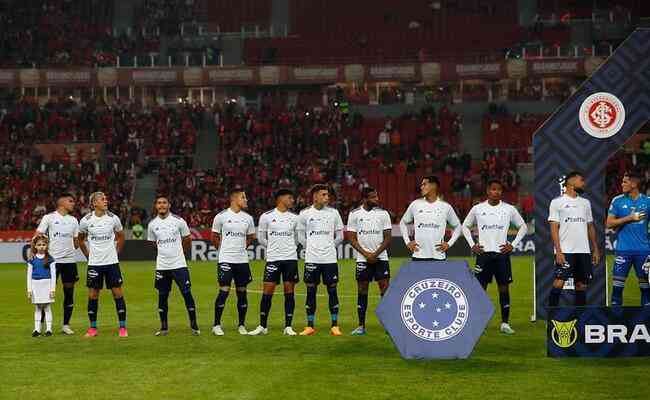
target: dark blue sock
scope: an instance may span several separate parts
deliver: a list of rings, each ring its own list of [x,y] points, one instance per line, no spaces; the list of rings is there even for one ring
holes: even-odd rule
[[[265,328],[267,327],[268,317],[271,308],[272,300],[272,294],[263,294],[261,299],[260,310],[260,325]]]
[[[158,309],[161,325],[161,330],[168,330],[168,302],[169,292],[159,292],[158,303]]]
[[[185,305],[188,315],[190,321],[190,325],[192,329],[198,330],[198,325],[196,319],[196,310],[195,301],[190,290],[187,290],[181,293],[184,299]]]
[[[612,291],[611,302],[612,306],[619,306],[623,305],[623,294],[624,288],[625,287],[616,285],[616,281],[614,281],[614,286],[612,287]]]
[[[125,301],[123,297],[119,297],[121,298],[116,298],[114,299],[120,327],[126,327],[126,306]]]
[[[293,314],[295,309],[295,297],[294,293],[285,293],[284,298],[285,321],[285,327],[291,327],[292,323]]]
[[[317,303],[316,298],[317,291],[316,286],[307,286],[306,307],[307,322],[309,327],[314,327],[314,317]]]
[[[90,323],[91,328],[96,328],[97,315],[98,309],[98,299],[89,299],[88,302],[88,316]]]
[[[70,320],[72,315],[74,304],[74,287],[63,287],[64,296],[63,307],[64,307],[63,316],[63,325],[69,325]]]
[[[239,326],[244,326],[246,317],[248,303],[247,300],[247,293],[244,289],[244,291],[236,291],[237,297],[238,320]]]
[[[366,316],[368,301],[368,294],[366,293],[358,293],[357,300],[357,306],[359,326],[363,326],[365,327]]]
[[[221,319],[225,305],[226,300],[229,294],[229,291],[219,290],[217,298],[215,299],[214,314],[214,326],[221,325]]]
[[[338,321],[339,301],[337,293],[337,289],[334,285],[334,287],[329,287],[327,288],[329,300],[329,309],[331,316],[331,326],[338,326]]]

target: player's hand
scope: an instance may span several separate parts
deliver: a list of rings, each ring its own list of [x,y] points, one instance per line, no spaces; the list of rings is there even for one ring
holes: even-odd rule
[[[31,299],[32,297],[32,291],[27,291],[27,295],[28,299]]]
[[[49,293],[50,299],[55,299],[55,290],[51,290]]]
[[[414,240],[407,244],[407,248],[413,253],[419,250],[419,246],[415,240]]]
[[[367,262],[371,264],[374,264],[377,260],[377,255],[376,255],[373,253],[367,253],[366,258]]]
[[[34,255],[31,248],[29,248],[27,252],[27,259],[28,261],[32,261],[34,259]]]
[[[566,262],[566,260],[564,255],[562,252],[558,252],[555,256],[555,260],[557,265],[564,266]]]
[[[507,242],[506,243],[500,246],[500,250],[501,254],[508,254],[512,252],[514,248],[513,247],[511,243]]]
[[[450,247],[448,243],[443,241],[443,242],[437,245],[436,246],[436,250],[440,251],[441,252],[446,252],[449,248]]]
[[[594,266],[598,266],[599,265],[600,257],[600,253],[598,249],[595,249],[592,254],[592,262]]]
[[[481,255],[484,251],[484,247],[479,244],[480,243],[476,243],[471,249],[473,253]]]
[[[630,214],[629,217],[631,221],[636,222],[643,220],[646,216],[645,212],[636,212]]]

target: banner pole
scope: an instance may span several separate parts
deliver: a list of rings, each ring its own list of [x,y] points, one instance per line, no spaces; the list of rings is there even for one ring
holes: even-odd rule
[[[533,310],[532,314],[530,318],[530,322],[536,322],[536,313],[537,303],[536,294],[537,290],[536,285],[536,266],[535,259],[533,259],[533,266],[532,270],[533,274],[533,288],[532,286],[533,294]]]
[[[604,257],[605,276],[605,280],[606,300],[606,306],[609,307],[610,305],[609,287],[608,284],[609,283],[608,272],[609,271],[607,263],[607,258],[606,251]]]

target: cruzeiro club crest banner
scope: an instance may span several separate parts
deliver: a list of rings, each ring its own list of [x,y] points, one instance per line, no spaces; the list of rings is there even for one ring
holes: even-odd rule
[[[549,308],[547,327],[547,354],[551,357],[615,357],[650,356],[650,307],[614,307],[610,308],[600,307],[573,307],[569,308]]]
[[[494,312],[494,308],[489,298],[471,272],[466,261],[416,262],[412,261],[402,266],[390,286],[377,309],[377,315],[403,358],[411,359],[431,359],[468,358]]]
[[[606,217],[605,168],[609,158],[650,119],[650,29],[637,29],[590,78],[585,81],[572,97],[563,104],[533,136],[535,180],[535,207],[534,211],[536,240],[535,267],[536,317],[546,318],[546,309],[554,275],[554,255],[548,220],[549,205],[552,199],[560,195],[558,179],[572,170],[578,170],[585,174],[587,186],[585,197],[590,200],[601,254],[605,248],[605,221]],[[594,269],[594,275],[587,292],[587,303],[591,305],[605,305],[606,283],[605,262],[601,260],[599,267]],[[573,304],[572,285],[565,285],[566,293],[560,304]]]

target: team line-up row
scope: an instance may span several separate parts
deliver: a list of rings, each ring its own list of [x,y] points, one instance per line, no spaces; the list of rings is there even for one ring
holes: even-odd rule
[[[326,287],[331,321],[330,333],[336,337],[342,334],[338,324],[339,301],[337,292],[338,274],[336,247],[343,239],[343,221],[337,210],[329,206],[329,186],[317,184],[311,190],[312,204],[297,215],[290,211],[294,206],[294,195],[290,190],[280,189],[275,193],[276,207],[262,215],[256,228],[252,217],[246,213],[247,199],[243,188],[230,192],[230,207],[215,216],[212,228],[212,242],[219,251],[217,269],[218,293],[215,300],[212,333],[217,336],[224,335],[221,318],[233,281],[237,300],[239,334],[253,335],[268,334],[267,321],[276,285],[283,283],[285,318],[284,334],[293,336],[292,319],[295,307],[294,288],[299,279],[297,257],[298,244],[305,248],[305,265],[303,279],[307,289],[305,307],[308,324],[299,334],[305,336],[316,334],[314,322],[317,287],[321,283]],[[43,217],[32,243],[33,256],[28,265],[28,294],[36,306],[34,337],[41,334],[41,315],[45,313],[46,335],[51,335],[51,309],[57,276],[61,277],[64,294],[63,333],[73,334],[69,324],[74,302],[74,286],[78,278],[74,256],[77,247],[88,257],[87,274],[89,327],[85,337],[97,336],[97,315],[99,291],[105,287],[112,291],[118,316],[120,336],[127,336],[125,303],[118,257],[125,240],[119,218],[110,212],[105,193],[95,192],[89,199],[94,210],[78,222],[71,214],[75,207],[74,197],[66,193],[58,197],[57,210]],[[526,233],[526,224],[515,207],[502,201],[502,184],[494,179],[487,184],[487,200],[474,206],[461,224],[452,206],[438,197],[439,182],[435,176],[423,178],[420,187],[421,197],[409,205],[400,223],[403,238],[415,261],[438,261],[446,259],[446,252],[463,233],[476,256],[475,276],[484,288],[495,278],[498,284],[502,323],[499,331],[508,334],[515,333],[509,324],[509,285],[513,281],[509,254]],[[589,201],[579,195],[585,185],[581,173],[567,175],[564,195],[551,202],[549,218],[556,251],[557,268],[549,305],[556,305],[565,280],[572,276],[576,282],[576,303],[580,303],[591,274],[591,267],[599,259]],[[379,195],[372,187],[362,190],[362,205],[349,213],[346,236],[356,251],[357,304],[359,325],[351,335],[364,335],[369,283],[376,280],[381,296],[388,289],[390,277],[387,249],[390,243],[392,226],[388,212],[379,207]],[[169,333],[167,319],[169,294],[173,283],[177,285],[184,299],[193,335],[199,334],[189,272],[184,254],[191,244],[189,227],[183,219],[170,213],[170,196],[160,194],[155,201],[156,216],[148,225],[147,238],[157,249],[155,286],[158,292],[158,306],[161,326],[156,335],[163,336]],[[248,304],[246,288],[252,279],[246,247],[256,239],[267,248],[259,326],[250,332],[245,327]],[[507,234],[511,224],[518,228],[516,238],[509,243]],[[445,239],[447,225],[453,228],[449,241]],[[471,230],[476,225],[479,241],[474,241]],[[414,236],[409,233],[409,224],[413,224]]]

